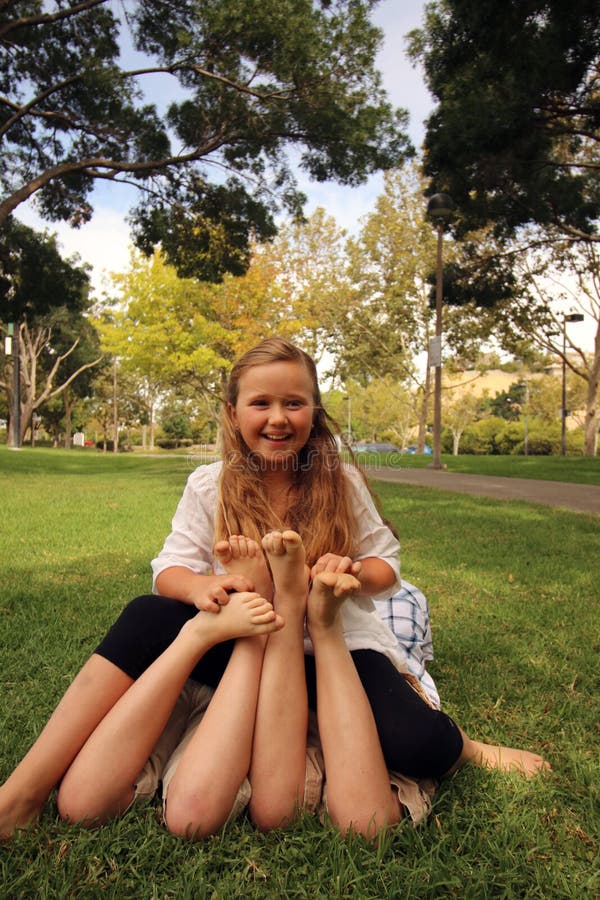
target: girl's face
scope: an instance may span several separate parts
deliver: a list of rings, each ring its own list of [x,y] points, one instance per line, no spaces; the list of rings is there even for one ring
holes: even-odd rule
[[[242,374],[239,381],[237,403],[229,408],[233,421],[251,452],[261,457],[272,469],[282,466],[301,450],[309,438],[313,421],[314,405],[312,380],[308,371],[300,362],[286,361],[277,361],[270,363],[254,366]]]

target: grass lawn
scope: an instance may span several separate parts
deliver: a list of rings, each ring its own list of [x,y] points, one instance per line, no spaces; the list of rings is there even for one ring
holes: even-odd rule
[[[455,456],[442,454],[442,463],[446,465],[449,471],[468,474],[537,479],[600,485],[600,457],[521,456],[463,455]],[[357,458],[360,463],[366,465],[386,465],[403,468],[424,468],[430,465],[432,456],[425,455],[358,453]]]
[[[436,659],[431,668],[446,708],[469,733],[482,739],[539,749],[553,764],[552,776],[532,781],[475,770],[463,771],[442,785],[430,821],[417,831],[404,822],[375,847],[358,838],[342,840],[333,830],[309,819],[287,831],[261,836],[244,820],[200,845],[180,841],[163,830],[156,807],[135,808],[119,821],[93,832],[60,823],[51,802],[38,829],[19,833],[12,843],[0,846],[0,897],[5,898],[55,897],[110,898],[370,898],[590,898],[598,896],[598,787],[600,780],[598,743],[599,523],[595,517],[516,502],[507,503],[402,485],[378,484],[382,505],[401,533],[404,577],[422,587],[430,602]],[[0,447],[0,495],[2,499],[0,629],[0,781],[6,777],[38,733],[71,679],[128,599],[149,589],[149,560],[161,546],[193,460],[37,450],[15,453]]]

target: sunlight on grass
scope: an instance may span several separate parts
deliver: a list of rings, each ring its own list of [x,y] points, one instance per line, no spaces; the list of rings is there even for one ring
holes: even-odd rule
[[[20,833],[12,845],[0,846],[0,883],[5,897],[224,898],[341,897],[379,898],[590,897],[598,895],[595,836],[598,832],[597,669],[599,634],[598,518],[516,502],[500,502],[410,486],[377,483],[385,513],[401,532],[403,576],[422,587],[430,601],[436,658],[431,668],[446,708],[468,732],[484,739],[534,747],[552,760],[553,776],[532,782],[477,770],[464,771],[442,785],[429,823],[416,831],[405,821],[376,847],[359,838],[342,839],[329,827],[307,818],[288,831],[259,835],[245,819],[196,847],[166,834],[155,806],[139,807],[97,832],[61,824],[50,804],[39,829]],[[192,464],[187,458],[142,459],[132,456],[41,452],[16,454],[0,449],[0,488],[3,500],[0,683],[0,777],[4,778],[35,737],[66,686],[126,602],[150,587],[149,561],[160,548]]]

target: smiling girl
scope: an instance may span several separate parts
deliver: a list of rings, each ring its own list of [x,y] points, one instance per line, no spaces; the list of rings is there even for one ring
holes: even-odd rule
[[[418,822],[430,807],[421,779],[438,779],[468,761],[532,775],[546,765],[538,755],[470,740],[446,714],[430,706],[412,683],[398,640],[377,615],[373,600],[391,596],[399,585],[398,542],[378,513],[361,471],[341,462],[332,425],[322,405],[314,361],[283,338],[271,338],[246,353],[232,368],[222,414],[222,462],[199,467],[189,478],[163,549],[152,563],[156,594],[135,599],[126,609],[73,682],[37,742],[0,790],[0,834],[6,837],[38,816],[52,788],[60,781],[57,804],[63,818],[98,824],[126,810],[136,797],[153,795],[162,780],[166,827],[175,833],[195,838],[213,833],[250,803],[250,814],[261,829],[292,821],[300,807],[318,808],[325,766],[329,815],[342,832],[352,827],[371,835],[407,812]],[[316,710],[321,741],[307,741],[309,709]]]

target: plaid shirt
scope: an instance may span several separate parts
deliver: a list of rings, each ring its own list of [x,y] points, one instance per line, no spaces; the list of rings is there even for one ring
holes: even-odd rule
[[[399,591],[387,600],[375,600],[374,602],[381,618],[395,634],[400,645],[405,651],[409,671],[418,678],[429,697],[436,707],[440,708],[440,699],[434,681],[426,669],[426,662],[434,659],[428,602],[423,593],[415,586],[403,580]]]

